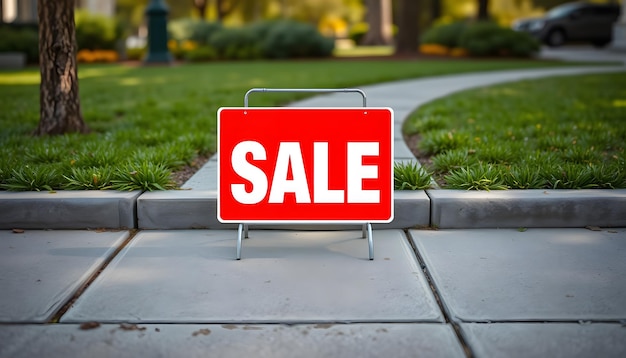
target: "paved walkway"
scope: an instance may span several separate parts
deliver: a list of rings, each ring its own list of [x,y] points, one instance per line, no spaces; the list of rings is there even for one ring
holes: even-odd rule
[[[375,260],[368,260],[368,246],[359,231],[252,230],[244,244],[241,262],[235,260],[235,230],[152,230],[132,231],[34,230],[0,231],[0,357],[137,357],[206,356],[229,357],[386,357],[622,357],[626,355],[626,228],[571,228],[404,230],[374,230]],[[519,79],[594,71],[623,71],[624,67],[519,71],[495,74],[475,74],[366,86],[370,106],[392,106],[397,118],[404,118],[419,104],[461,89]],[[353,99],[337,94],[305,100],[298,105],[339,105]],[[413,160],[397,145],[396,160]]]

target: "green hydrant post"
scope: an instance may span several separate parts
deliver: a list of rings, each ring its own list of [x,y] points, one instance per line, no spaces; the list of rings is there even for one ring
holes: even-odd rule
[[[151,0],[145,11],[147,17],[148,27],[148,53],[144,60],[145,63],[168,63],[172,62],[172,57],[168,49],[167,16],[169,9],[163,0]]]

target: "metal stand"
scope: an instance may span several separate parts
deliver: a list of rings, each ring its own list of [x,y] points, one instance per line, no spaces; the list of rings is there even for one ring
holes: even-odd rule
[[[367,98],[365,92],[359,89],[353,89],[349,88],[341,89],[281,89],[259,88],[253,88],[246,92],[244,99],[244,107],[248,107],[249,101],[248,99],[250,94],[256,92],[305,92],[328,93],[359,93],[362,97],[363,108],[367,106]],[[244,223],[240,223],[238,227],[236,257],[237,261],[241,259],[242,242],[244,238],[249,238],[249,231],[248,224]],[[374,260],[374,255],[373,236],[371,223],[363,223],[362,228],[362,238],[367,238],[369,251],[369,260]]]

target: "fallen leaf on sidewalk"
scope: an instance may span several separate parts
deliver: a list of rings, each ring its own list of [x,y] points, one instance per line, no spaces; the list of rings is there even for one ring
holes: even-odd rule
[[[208,335],[212,332],[211,331],[210,329],[201,329],[192,333],[192,336],[197,336],[201,334],[204,335]]]
[[[79,328],[82,330],[89,330],[98,328],[102,325],[98,322],[84,322],[86,323],[82,323]]]
[[[126,331],[143,331],[147,329],[144,327],[139,327],[139,326],[135,324],[131,324],[124,323],[120,324],[119,329]]]
[[[12,232],[17,234],[21,234],[25,232],[25,230],[21,229],[14,228],[13,230],[12,228]]]
[[[602,229],[600,227],[596,226],[586,226],[585,228],[592,231],[602,231]]]

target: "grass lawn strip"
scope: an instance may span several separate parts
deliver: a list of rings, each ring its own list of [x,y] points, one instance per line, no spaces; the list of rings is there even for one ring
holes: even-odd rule
[[[339,88],[400,79],[470,72],[570,65],[553,62],[508,60],[502,61],[478,60],[441,61],[339,60],[335,61],[251,62],[228,62],[160,67],[135,67],[123,65],[81,65],[79,69],[81,106],[84,118],[92,132],[87,135],[67,135],[41,138],[30,136],[39,119],[39,72],[37,68],[0,72],[0,96],[9,100],[0,102],[0,190],[110,189],[129,190],[158,190],[175,188],[171,173],[197,164],[197,159],[214,154],[216,142],[216,111],[221,106],[242,106],[244,92],[253,87],[274,87],[287,88],[318,87]],[[279,106],[307,95],[296,93],[278,93],[251,99],[251,106]]]
[[[626,86],[626,74],[618,73],[551,78],[504,84],[466,91],[434,101],[418,109],[405,123],[404,130],[413,151],[423,164],[431,171],[442,188],[486,190],[499,189],[548,189],[626,188]]]

